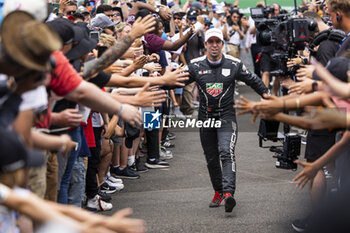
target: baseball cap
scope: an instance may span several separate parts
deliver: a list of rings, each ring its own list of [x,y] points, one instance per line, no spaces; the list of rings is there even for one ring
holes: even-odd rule
[[[77,10],[77,13],[86,14],[90,14],[90,13],[85,7],[81,6],[79,6]]]
[[[348,82],[348,79],[347,72],[349,69],[350,60],[348,58],[344,57],[337,57],[330,59],[326,66],[326,69],[334,76],[340,80],[344,82]],[[320,80],[320,79],[316,73],[317,72],[313,72],[313,78],[316,80]]]
[[[82,38],[79,40],[77,44],[73,46],[73,47],[65,56],[71,61],[75,60],[79,58],[88,53],[95,48],[96,48],[98,42],[96,39],[90,38],[89,33],[90,31],[87,26],[87,23],[83,22],[79,22],[76,26],[77,27],[81,30],[81,34]]]
[[[19,135],[13,131],[5,130],[0,130],[0,137],[2,138],[0,141],[0,149],[2,153],[0,153],[0,173],[12,172],[22,168],[35,167],[42,166],[45,162],[45,158],[43,154],[39,150],[27,149]]]
[[[119,22],[115,22],[111,21],[109,17],[102,13],[98,14],[97,14],[95,18],[92,21],[92,26],[94,27],[98,27],[103,29],[106,28],[116,25]]]
[[[208,30],[207,30],[205,34],[205,42],[207,42],[209,38],[213,37],[217,37],[218,38],[222,41],[224,41],[223,39],[223,35],[222,31],[216,28],[212,28]]]
[[[58,18],[46,23],[46,24],[52,29],[61,37],[63,44],[68,44],[72,42],[76,42],[80,41],[83,37],[83,33],[81,29],[73,24],[72,22],[66,19],[62,18]]]
[[[193,17],[197,17],[198,15],[197,10],[193,9],[190,9],[187,14],[187,18]]]
[[[205,8],[199,3],[201,2],[194,2],[191,4],[191,8],[196,8],[202,10]]]

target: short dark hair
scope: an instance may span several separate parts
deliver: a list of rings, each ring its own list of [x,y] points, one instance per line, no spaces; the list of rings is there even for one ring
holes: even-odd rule
[[[85,19],[84,15],[80,13],[76,13],[78,12],[74,13],[73,15],[76,19],[80,19],[84,21]]]
[[[105,5],[99,5],[101,6],[97,7],[96,12],[96,14],[103,13],[107,11],[112,11],[113,7],[112,9],[112,6],[108,5],[103,4]]]

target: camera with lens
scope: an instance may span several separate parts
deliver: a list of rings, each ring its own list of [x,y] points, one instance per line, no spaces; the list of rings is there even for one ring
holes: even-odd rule
[[[281,14],[273,17],[269,17],[269,8],[251,8],[251,15],[255,22],[257,33],[257,37],[256,35],[258,45],[263,46],[271,46],[274,51],[271,56],[277,65],[275,69],[270,72],[273,76],[289,76],[294,75],[298,67],[287,68],[287,62],[290,58],[294,58],[297,54],[298,50],[304,50],[307,42],[309,42],[309,38],[310,32],[315,31],[318,25],[315,20],[303,18],[297,18],[288,14]]]
[[[284,136],[283,146],[279,147],[273,147],[275,146],[270,147],[270,151],[275,153],[274,158],[277,158],[276,164],[276,168],[297,170],[297,164],[293,162],[297,159],[300,154],[301,142],[301,136],[295,133],[289,133]]]
[[[277,159],[276,164],[276,168],[297,170],[297,164],[293,162],[297,159],[300,154],[301,144],[301,136],[295,133],[286,133],[283,135],[278,135],[279,123],[278,121],[261,120],[260,122],[258,134],[259,138],[259,146],[263,148],[269,148],[270,151],[276,153],[273,157]],[[276,142],[284,140],[281,146],[263,146],[263,141],[267,141],[267,140]]]

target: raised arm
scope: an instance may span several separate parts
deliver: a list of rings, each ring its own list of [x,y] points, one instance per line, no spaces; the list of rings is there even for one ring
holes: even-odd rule
[[[154,30],[155,21],[153,16],[149,15],[142,19],[137,19],[133,25],[131,32],[127,36],[120,40],[118,42],[115,46],[111,47],[99,58],[86,63],[84,67],[83,76],[85,79],[90,78],[95,74],[98,73],[115,62],[119,58],[124,54],[131,45],[135,39]]]

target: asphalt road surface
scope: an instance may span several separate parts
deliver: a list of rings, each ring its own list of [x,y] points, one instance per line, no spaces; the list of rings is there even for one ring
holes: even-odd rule
[[[223,206],[216,208],[209,208],[208,205],[214,194],[209,178],[205,160],[199,139],[199,134],[197,130],[191,131],[172,130],[178,135],[175,141],[176,146],[173,150],[174,158],[169,161],[171,168],[161,170],[155,169],[141,175],[139,180],[124,180],[125,188],[120,193],[113,194],[113,210],[105,214],[109,215],[122,208],[131,207],[134,211],[133,217],[145,219],[147,226],[148,232],[183,232],[187,233],[194,232],[219,233],[223,232],[252,233],[263,233],[268,232],[285,233],[292,232],[291,221],[297,218],[306,216],[309,205],[309,200],[307,189],[299,191],[291,181],[297,172],[275,168],[275,161],[270,151],[258,147],[257,122],[253,127],[250,123],[250,116],[238,116],[238,125],[239,129],[238,140],[236,147],[237,173],[237,187],[235,197],[238,203],[231,214],[225,214]],[[249,87],[239,87],[239,93],[251,99],[260,98]]]

